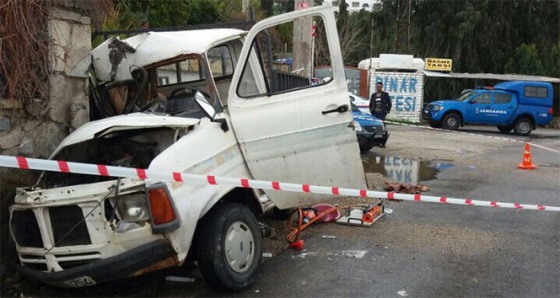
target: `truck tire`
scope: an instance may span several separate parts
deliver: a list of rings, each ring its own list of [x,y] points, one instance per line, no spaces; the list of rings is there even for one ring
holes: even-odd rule
[[[374,145],[364,145],[359,147],[360,149],[360,153],[366,153],[374,147]]]
[[[519,135],[529,135],[531,132],[533,127],[532,123],[530,119],[526,117],[521,117],[516,120],[514,127],[514,132]]]
[[[513,128],[513,126],[511,125],[498,125],[497,127],[499,131],[505,134],[509,133]]]
[[[448,113],[450,114],[445,115],[443,119],[443,127],[444,129],[453,130],[458,130],[460,126],[461,120],[459,116],[457,114],[453,113]]]
[[[217,205],[200,220],[196,235],[195,246],[199,268],[206,282],[213,288],[220,291],[239,291],[244,289],[255,281],[262,254],[262,236],[256,218],[247,206],[236,203],[227,203]]]
[[[442,124],[440,122],[430,121],[429,124],[432,128],[442,128]]]

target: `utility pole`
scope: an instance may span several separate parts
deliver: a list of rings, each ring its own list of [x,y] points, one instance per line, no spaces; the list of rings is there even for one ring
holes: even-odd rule
[[[396,23],[395,38],[395,42],[394,53],[397,54],[398,52],[398,47],[399,43],[398,38],[399,28],[400,22],[399,18],[400,4],[400,0],[397,0],[397,4],[396,19]]]
[[[247,16],[247,13],[249,5],[249,0],[242,0],[242,12],[244,16]]]
[[[371,29],[370,46],[370,64],[367,73],[368,76],[367,81],[367,91],[368,97],[371,93],[370,94],[371,79],[373,56],[374,34],[374,20],[375,20],[372,15],[371,25]]]
[[[396,22],[395,41],[395,53],[404,53],[409,54],[410,50],[411,28],[412,0],[397,0]]]
[[[313,68],[312,63],[312,22],[312,17],[301,19],[299,19],[294,22],[293,33],[293,45],[292,50],[293,60],[292,71],[297,71],[297,74],[307,75],[311,73]],[[294,0],[294,10],[303,10],[314,6],[314,0]]]

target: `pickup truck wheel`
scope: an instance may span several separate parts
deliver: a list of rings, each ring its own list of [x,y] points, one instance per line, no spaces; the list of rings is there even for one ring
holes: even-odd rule
[[[256,218],[246,205],[234,203],[227,203],[220,205],[216,205],[199,223],[195,245],[199,268],[207,283],[217,290],[226,291],[239,291],[251,285],[255,280],[262,255],[262,236]]]
[[[443,121],[443,127],[444,129],[453,130],[458,130],[460,125],[460,117],[456,114],[452,113],[444,116]]]
[[[528,135],[531,133],[532,129],[532,123],[529,118],[523,117],[516,120],[514,128],[515,133],[519,135]]]
[[[442,128],[442,124],[440,122],[430,121],[429,124],[432,128]]]
[[[371,145],[362,145],[364,146],[360,146],[360,151],[361,153],[365,153],[372,149],[375,146]]]
[[[509,133],[513,128],[513,126],[512,125],[508,125],[502,126],[503,125],[498,125],[497,127],[499,131],[505,134]]]

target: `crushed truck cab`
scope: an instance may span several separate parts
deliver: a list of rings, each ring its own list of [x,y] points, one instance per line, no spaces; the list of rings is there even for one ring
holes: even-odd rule
[[[91,99],[104,117],[82,126],[66,138],[51,155],[50,159],[166,171],[251,179],[364,188],[365,180],[349,102],[333,8],[321,7],[285,14],[259,22],[248,32],[232,29],[216,29],[170,32],[148,32],[122,40],[111,38],[92,51]],[[241,290],[254,282],[262,255],[262,237],[256,217],[274,206],[283,209],[300,205],[309,205],[327,197],[308,194],[151,179],[146,180],[51,172],[43,172],[35,185],[17,190],[15,204],[10,207],[10,228],[19,256],[19,269],[26,276],[60,287],[81,287],[121,278],[132,277],[163,268],[182,265],[189,255],[195,258],[206,281],[213,287],[223,290]],[[306,20],[322,24],[333,70],[332,80],[317,84],[309,73],[277,69],[272,63],[268,30],[281,24]]]
[[[493,87],[484,87],[472,90],[466,90],[457,100],[442,100],[431,102],[424,107],[422,117],[427,120],[432,127],[456,130],[460,127],[467,124],[488,125],[496,125],[502,133],[508,133],[513,129],[516,134],[527,135],[538,126],[546,125],[550,123],[552,119],[553,92],[551,83],[524,81],[512,81],[498,84]]]

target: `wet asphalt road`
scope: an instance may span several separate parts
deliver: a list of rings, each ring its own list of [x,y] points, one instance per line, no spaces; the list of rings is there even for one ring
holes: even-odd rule
[[[385,205],[393,211],[371,227],[357,227],[334,224],[323,224],[314,226],[304,232],[305,246],[303,251],[283,250],[263,264],[257,283],[246,291],[228,296],[251,297],[359,297],[558,297],[560,293],[560,213],[406,202],[390,202]],[[384,162],[385,174],[396,178],[399,170],[406,171],[402,161],[410,159],[413,170],[408,175],[410,182],[426,184],[431,188],[427,195],[560,206],[560,154],[533,148],[533,162],[540,166],[534,171],[517,170],[523,154],[523,144],[478,137],[396,126],[388,126],[392,134],[386,148],[376,148],[361,157],[371,163]],[[86,289],[68,291],[26,283],[19,291],[26,296],[107,296],[166,297],[225,296],[211,292],[200,278],[200,273],[195,269],[187,272],[167,271],[129,280]],[[560,130],[547,130],[539,129],[528,138],[512,137],[560,150]],[[195,282],[164,282],[167,275],[195,277]],[[467,130],[473,133],[498,136],[494,128],[473,127]],[[416,166],[421,173],[428,164],[439,168],[427,175],[414,173]],[[385,167],[388,163],[397,164],[395,169]],[[443,162],[447,166],[438,167]]]
[[[303,252],[287,250],[263,268],[260,281],[252,291],[247,291],[243,296],[299,296],[438,297],[558,297],[560,293],[560,214],[548,212],[404,202],[386,204],[394,211],[372,227],[366,228],[324,224],[305,233],[306,246]],[[560,154],[533,148],[533,162],[541,165],[534,171],[517,170],[523,154],[523,144],[488,140],[489,146],[474,145],[474,152],[470,152],[471,137],[446,134],[449,139],[433,145],[433,149],[446,148],[452,154],[437,154],[453,165],[437,173],[436,179],[420,182],[431,187],[428,195],[560,206]],[[560,146],[560,131],[536,130],[528,141],[559,150]],[[393,144],[397,144],[407,135],[431,139],[433,135],[442,136],[441,132],[421,131],[400,127],[389,127],[393,132]],[[388,145],[387,149],[374,148],[368,155],[390,155],[405,152]],[[468,131],[493,136],[495,128],[476,128]],[[366,252],[363,256],[349,257],[347,251]],[[332,240],[322,236],[336,236]],[[527,138],[511,137],[523,140]]]

